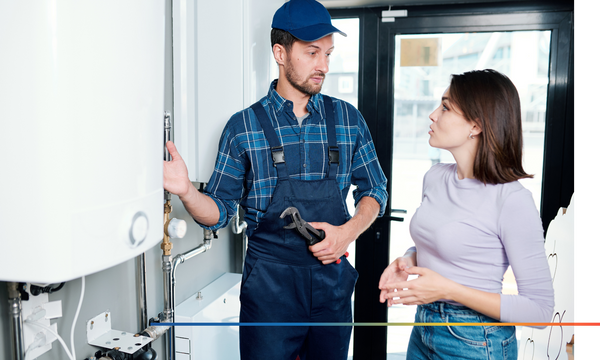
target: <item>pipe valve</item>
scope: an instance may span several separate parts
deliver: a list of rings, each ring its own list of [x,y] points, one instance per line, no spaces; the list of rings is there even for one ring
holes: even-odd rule
[[[167,229],[168,235],[172,238],[182,238],[185,236],[187,229],[187,225],[185,221],[180,219],[172,218],[169,222]]]

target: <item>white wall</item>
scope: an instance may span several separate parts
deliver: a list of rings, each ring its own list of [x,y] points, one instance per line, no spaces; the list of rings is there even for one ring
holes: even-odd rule
[[[187,165],[191,181],[208,182],[216,159],[219,136],[225,124],[233,114],[250,105],[265,95],[272,77],[269,73],[272,54],[270,43],[270,27],[273,15],[285,0],[228,0],[214,1],[174,0],[173,52],[174,92],[173,120],[177,125],[174,131],[174,142]]]

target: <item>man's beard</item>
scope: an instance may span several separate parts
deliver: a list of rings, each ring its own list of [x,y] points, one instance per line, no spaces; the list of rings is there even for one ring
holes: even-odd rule
[[[287,61],[285,73],[286,78],[291,85],[298,90],[305,94],[309,95],[313,95],[317,94],[321,91],[322,85],[325,79],[325,73],[315,73],[311,74],[308,78],[301,82],[302,80],[295,71],[291,61]],[[318,85],[313,85],[309,83],[311,77],[318,76],[322,77],[322,82]]]

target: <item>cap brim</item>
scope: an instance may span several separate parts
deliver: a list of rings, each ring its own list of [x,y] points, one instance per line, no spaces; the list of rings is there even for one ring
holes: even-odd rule
[[[319,24],[306,27],[287,31],[300,40],[307,42],[315,41],[320,39],[326,36],[335,33],[339,33],[345,37],[348,35],[331,25],[327,24]]]

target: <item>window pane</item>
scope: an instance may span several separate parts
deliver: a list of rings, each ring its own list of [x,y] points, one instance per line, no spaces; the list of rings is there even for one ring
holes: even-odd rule
[[[326,80],[323,84],[322,93],[334,97],[344,100],[358,108],[358,85],[359,45],[359,19],[355,18],[347,19],[332,19],[332,25],[346,33],[347,37],[342,36],[338,34],[334,34],[334,50],[330,58],[329,71],[326,76]],[[351,192],[356,188],[352,186],[346,199],[349,212],[352,216],[354,213],[354,200]],[[354,267],[355,263],[355,243],[353,242],[348,249],[349,255],[347,259]],[[353,354],[353,335],[351,336],[348,358],[352,360]],[[352,304],[354,304],[354,295],[352,295]]]

